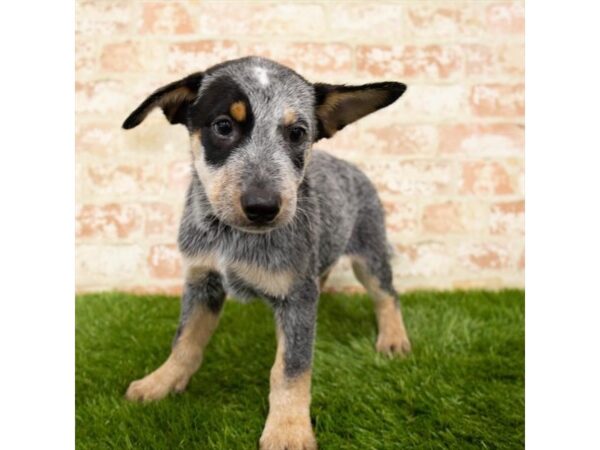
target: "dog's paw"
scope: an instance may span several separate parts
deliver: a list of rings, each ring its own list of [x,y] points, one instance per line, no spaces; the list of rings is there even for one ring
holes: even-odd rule
[[[390,356],[403,356],[408,355],[411,351],[411,345],[407,335],[404,333],[397,332],[395,333],[379,333],[376,345],[376,350],[380,353]]]
[[[140,380],[133,381],[129,386],[125,395],[125,399],[132,401],[150,401],[159,400],[165,397],[171,392],[180,392],[184,390],[187,384],[187,379],[169,377],[159,369]]]
[[[259,442],[260,450],[317,450],[317,443],[309,419],[300,420],[293,418],[291,419],[282,418],[275,420],[268,420]]]

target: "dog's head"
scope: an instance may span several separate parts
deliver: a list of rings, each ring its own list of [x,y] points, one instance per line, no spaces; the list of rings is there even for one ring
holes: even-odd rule
[[[298,188],[303,178],[305,167],[310,157],[312,144],[322,138],[328,138],[352,122],[392,103],[405,91],[406,86],[400,83],[387,82],[353,86],[321,84],[311,84],[291,69],[264,58],[248,57],[217,65],[203,72],[196,73],[162,87],[149,96],[124,122],[123,128],[130,129],[140,124],[152,109],[160,107],[171,124],[184,124],[189,131],[193,158],[193,167],[206,192],[213,214],[227,224],[246,231],[263,232],[289,223],[295,215]]]

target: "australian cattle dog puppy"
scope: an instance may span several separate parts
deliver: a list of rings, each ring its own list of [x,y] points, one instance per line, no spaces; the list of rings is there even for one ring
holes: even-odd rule
[[[241,299],[264,298],[272,307],[276,320],[277,350],[270,377],[269,412],[260,441],[260,449],[313,449],[317,447],[309,416],[312,357],[319,290],[335,262],[343,255],[350,256],[355,275],[373,298],[378,326],[377,351],[392,354],[408,354],[410,345],[392,278],[389,247],[384,226],[384,213],[374,185],[353,165],[311,148],[316,141],[330,137],[347,125],[396,101],[407,87],[394,81],[353,86],[310,83],[291,69],[264,58],[248,57],[222,63],[157,89],[124,121],[123,128],[130,129],[139,125],[154,108],[160,107],[171,124],[184,124],[190,135],[192,173],[177,241],[184,261],[184,282],[180,321],[170,356],[162,366],[129,386],[126,395],[129,400],[154,401],[183,390],[201,363],[205,347],[216,328],[226,295]]]

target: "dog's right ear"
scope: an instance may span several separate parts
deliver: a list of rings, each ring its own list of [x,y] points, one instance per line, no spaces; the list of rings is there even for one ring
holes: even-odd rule
[[[399,98],[406,90],[406,84],[395,82],[380,82],[356,86],[334,85],[319,83],[314,84],[316,103],[316,115],[318,122],[318,132],[315,140],[323,138],[330,138],[339,130],[361,118],[391,104]]]
[[[202,81],[203,73],[198,72],[160,88],[153,93],[145,100],[127,117],[122,126],[125,130],[137,127],[155,107],[160,107],[168,120],[172,124],[186,124],[187,118],[188,107],[192,104],[196,97]]]

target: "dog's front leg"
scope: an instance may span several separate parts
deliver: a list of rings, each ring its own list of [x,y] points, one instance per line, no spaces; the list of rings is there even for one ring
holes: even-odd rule
[[[161,399],[171,392],[180,392],[185,388],[190,378],[199,367],[201,363],[204,349],[217,326],[220,314],[225,298],[225,294],[220,277],[217,273],[203,270],[200,274],[196,273],[192,278],[188,273],[188,279],[184,287],[180,323],[173,344],[171,354],[164,364],[144,378],[131,383],[126,394],[127,399],[144,401]]]
[[[260,450],[312,450],[317,448],[316,442],[310,420],[310,396],[312,356],[315,331],[317,303],[319,293],[316,280],[306,281],[295,286],[290,295],[283,300],[275,302],[275,315],[277,326],[277,349],[275,361],[270,376],[269,413],[260,441]]]

